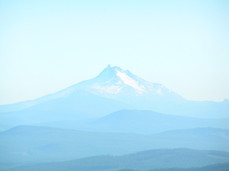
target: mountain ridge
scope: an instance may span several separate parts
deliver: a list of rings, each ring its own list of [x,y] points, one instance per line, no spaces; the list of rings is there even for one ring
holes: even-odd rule
[[[97,116],[101,113],[106,114],[100,110],[95,109],[113,105],[108,105],[110,100],[123,104],[121,108],[119,107],[108,110],[107,114],[110,112],[114,112],[123,109],[135,109],[148,110],[175,115],[199,117],[207,117],[211,118],[224,117],[229,117],[229,100],[225,100],[221,102],[204,101],[200,102],[196,101],[189,101],[167,88],[160,84],[149,82],[133,74],[129,70],[124,70],[119,67],[108,65],[99,75],[94,78],[80,82],[62,90],[37,99],[14,104],[0,106],[0,112],[18,112],[34,106],[40,106],[52,103],[54,104],[57,99],[62,99],[62,104],[67,103],[73,103],[72,112],[81,107],[79,106],[78,101],[74,101],[76,98],[81,99],[85,99],[85,104],[81,105],[87,106],[86,102],[91,100],[84,95],[79,95],[79,92],[83,92],[99,99],[103,98],[105,103],[107,100],[107,105],[96,104],[96,99],[90,107],[94,109],[94,115]],[[82,111],[81,114],[85,115],[91,116],[92,115]],[[62,111],[69,111],[69,107],[67,108],[62,108]],[[54,113],[59,111],[55,111],[55,107],[53,107],[53,111],[48,112]],[[80,113],[74,112],[76,113],[73,113],[77,118]]]
[[[28,166],[24,166],[8,169],[14,171],[20,170],[21,171],[35,170],[33,169],[54,171],[55,170],[66,171],[64,170],[71,171],[75,170],[88,171],[115,171],[123,169],[123,170],[146,170],[159,169],[178,168],[183,168],[201,167],[205,167],[209,165],[222,164],[225,169],[225,165],[221,163],[229,163],[229,153],[220,151],[201,150],[197,150],[184,148],[178,148],[176,149],[168,149],[150,150],[133,153],[119,156],[105,155],[83,158],[76,160],[38,164]],[[172,169],[170,170],[176,170]]]
[[[20,163],[62,161],[98,155],[123,155],[129,153],[134,153],[138,151],[153,149],[190,148],[195,149],[229,151],[229,129],[204,128],[180,130],[175,130],[173,131],[147,135],[128,133],[124,133],[96,132],[82,131],[56,128],[32,126],[27,125],[13,128],[0,133],[0,147],[1,145],[0,154],[0,163]]]

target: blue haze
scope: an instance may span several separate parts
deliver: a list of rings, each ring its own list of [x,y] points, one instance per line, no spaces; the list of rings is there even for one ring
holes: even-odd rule
[[[38,1],[20,0],[0,0],[0,156],[0,171],[56,170],[71,171],[75,170],[86,171],[140,171],[152,169],[181,170],[185,168],[201,171],[215,171],[219,168],[229,169],[229,57],[229,24],[229,3],[225,0],[176,0],[172,1],[166,0],[159,1],[153,0],[108,0],[84,0],[42,0]]]
[[[161,83],[188,99],[195,100],[213,100],[218,101],[229,97],[229,71],[228,66],[229,60],[228,7],[229,3],[225,0],[204,0],[182,1],[178,0],[170,1],[150,1],[146,0],[138,1],[114,1],[96,0],[74,1],[70,0],[46,1],[10,0],[2,1],[0,3],[0,20],[1,24],[0,31],[0,94],[0,104],[14,103],[30,99],[34,99],[70,86],[87,78],[91,78],[108,64],[120,66],[140,75],[148,81]]]

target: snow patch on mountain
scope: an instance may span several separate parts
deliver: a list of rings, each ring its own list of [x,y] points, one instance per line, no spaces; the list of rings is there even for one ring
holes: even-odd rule
[[[118,70],[116,70],[116,75],[122,80],[124,84],[126,84],[137,90],[139,93],[143,93],[145,91],[145,87],[142,85],[141,85],[135,80],[130,77],[126,74],[122,72],[121,72]]]
[[[101,93],[116,94],[117,94],[121,91],[122,87],[118,86],[113,85],[115,86],[100,86],[96,85],[92,87]]]
[[[160,88],[156,90],[156,93],[161,96],[163,95],[161,88]]]

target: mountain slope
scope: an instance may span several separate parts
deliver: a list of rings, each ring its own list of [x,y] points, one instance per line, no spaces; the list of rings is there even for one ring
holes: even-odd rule
[[[28,109],[23,112],[9,113],[7,115],[3,115],[11,122],[7,124],[16,125],[25,125],[44,126],[60,128],[69,129],[81,130],[85,131],[108,132],[131,133],[149,134],[172,130],[177,129],[185,129],[203,127],[211,127],[218,128],[229,129],[229,119],[225,118],[219,119],[209,119],[199,118],[180,116],[165,114],[147,110],[121,110],[114,112],[102,117],[98,117],[85,119],[87,115],[93,116],[94,108],[90,106],[89,102],[87,107],[82,105],[79,107],[86,108],[88,113],[83,113],[83,108],[81,112],[75,111],[63,111],[62,107],[63,105],[61,102],[58,106],[58,113],[47,112],[49,108],[52,110],[53,105],[47,105],[46,112],[41,111],[42,108],[33,111],[37,112],[32,112]],[[102,113],[108,112],[107,106],[111,108],[115,107],[113,102],[113,106],[108,105],[100,109]],[[69,103],[66,105],[71,106],[71,104]],[[38,108],[35,106],[31,108]],[[107,101],[103,103],[105,105]],[[98,104],[98,101],[95,102]],[[97,106],[97,110],[99,109]],[[12,116],[13,120],[11,118]]]
[[[117,170],[126,168],[130,169],[145,170],[160,168],[175,168],[179,167],[180,168],[201,167],[212,164],[222,163],[229,162],[229,152],[213,151],[196,150],[186,149],[171,149],[173,150],[165,149],[160,150],[153,150],[141,152],[136,153],[122,156],[100,156],[81,159],[70,161],[64,162],[60,162],[30,166],[20,167],[13,169],[8,170],[18,170],[22,171],[29,170],[46,170],[53,171],[51,170],[68,171],[78,170],[83,171],[102,171]]]
[[[152,83],[144,80],[133,74],[129,70],[124,70],[116,66],[112,67],[108,65],[98,76],[93,79],[86,81],[82,82],[71,87],[72,90],[77,89],[81,89],[96,95],[123,102],[130,105],[135,107],[135,109],[139,109],[152,110],[164,113],[186,116],[205,117],[229,117],[229,100],[225,100],[222,102],[200,101],[189,101],[185,99],[181,96],[162,85],[157,83]]]
[[[208,128],[204,128],[181,130],[177,130],[161,133],[159,134],[147,135],[116,133],[104,133],[88,132],[72,130],[44,127],[24,126],[20,126],[0,133],[0,165],[9,163],[10,166],[22,163],[31,163],[68,160],[97,155],[104,155],[108,154],[113,155],[120,155],[149,149],[172,148],[191,148],[200,149],[225,150],[229,151],[229,130]]]
[[[99,116],[103,116],[111,112],[125,108],[131,108],[129,105],[113,100],[91,94],[82,90],[77,91],[66,95],[60,98],[49,100],[45,100],[41,103],[19,111],[8,112],[0,113],[0,120],[1,118],[0,127],[1,129],[5,129],[13,127],[19,125],[24,125],[26,124],[31,125],[44,123],[61,121],[68,120],[78,120],[98,117]]]
[[[45,123],[52,121],[69,120],[75,120],[92,118],[104,116],[109,113],[124,109],[136,109],[153,110],[158,112],[184,116],[191,116],[212,118],[210,117],[218,118],[229,117],[229,101],[227,100],[220,102],[213,102],[203,101],[205,102],[190,101],[186,100],[177,94],[159,84],[148,82],[136,76],[130,72],[117,67],[108,66],[95,78],[82,82],[60,91],[31,101],[8,105],[0,106],[0,111],[5,111],[0,113],[0,117],[1,121],[0,126],[1,130],[13,127],[19,125],[27,124],[31,125]]]
[[[109,106],[109,99],[115,100],[117,102],[126,104],[121,109],[129,108],[129,106],[134,106],[135,109],[143,109],[152,110],[164,113],[180,115],[196,116],[201,117],[229,117],[229,99],[222,102],[216,102],[204,101],[200,102],[196,101],[190,101],[186,100],[179,95],[160,84],[148,82],[126,70],[124,70],[118,67],[114,67],[108,66],[96,77],[92,79],[85,81],[81,82],[70,87],[53,94],[37,99],[31,101],[8,105],[4,105],[0,106],[0,112],[9,112],[23,110],[30,107],[32,111],[31,106],[37,106],[42,108],[43,103],[46,107],[46,103],[52,103],[52,101],[60,100],[64,104],[68,102],[75,105],[67,106],[74,109],[71,110],[76,110],[82,105],[87,107],[87,100],[79,105],[77,105],[78,101],[75,102],[74,99],[78,97],[78,92],[84,92],[91,95],[98,96],[107,100],[107,105],[98,104],[97,107],[100,108],[104,107]],[[49,112],[56,113],[58,108],[59,103],[55,104],[55,101],[52,108]],[[97,111],[95,106],[93,106],[95,115],[99,114],[101,110]],[[63,105],[62,110],[63,112],[69,108]],[[109,111],[112,112],[121,108],[116,108]],[[83,98],[80,95],[79,99]],[[36,112],[35,110],[30,112]]]
[[[178,129],[182,129],[202,127],[228,128],[229,128],[229,119],[204,119],[189,117],[176,116],[172,115],[164,114],[152,111],[144,110],[121,110],[116,112],[115,112],[100,118],[93,122],[88,125],[87,130],[92,130],[105,132],[109,132],[144,133],[156,133],[169,130]]]

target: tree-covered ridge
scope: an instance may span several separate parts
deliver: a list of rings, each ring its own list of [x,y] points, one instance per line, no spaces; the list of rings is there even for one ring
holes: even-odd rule
[[[43,171],[107,171],[227,171],[224,169],[229,169],[229,152],[213,151],[202,150],[184,149],[163,149],[159,150],[151,150],[127,155],[119,156],[98,156],[92,157],[69,161],[63,162],[57,162],[40,164],[25,166],[18,167],[9,169],[5,169],[5,171]]]

